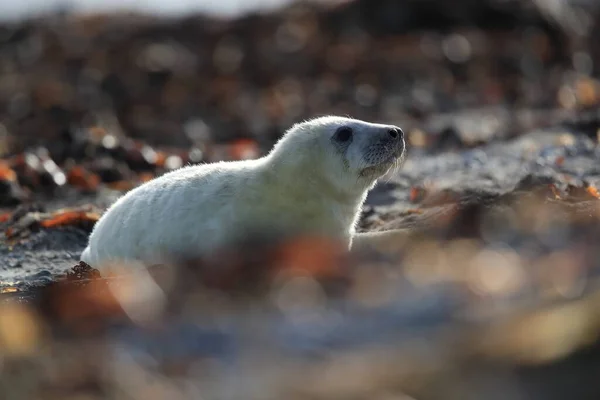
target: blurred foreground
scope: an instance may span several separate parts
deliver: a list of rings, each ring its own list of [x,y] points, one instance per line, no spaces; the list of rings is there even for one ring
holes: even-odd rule
[[[183,260],[146,272],[133,266],[115,266],[115,275],[102,277],[83,263],[53,283],[37,287],[6,286],[0,314],[0,338],[4,359],[0,385],[10,399],[198,399],[409,399],[567,399],[597,399],[600,391],[596,376],[600,366],[597,338],[600,331],[599,251],[596,242],[600,229],[600,203],[596,189],[563,188],[527,177],[508,194],[465,197],[459,203],[437,192],[415,214],[435,216],[414,222],[414,235],[405,243],[398,244],[391,255],[363,254],[350,258],[333,244],[310,238],[279,244],[254,242],[245,247],[223,251],[206,260]],[[40,222],[56,221],[57,216],[48,214]]]

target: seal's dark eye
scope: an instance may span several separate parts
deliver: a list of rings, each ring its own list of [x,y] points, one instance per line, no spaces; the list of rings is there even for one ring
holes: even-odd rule
[[[338,142],[345,142],[349,141],[352,137],[353,132],[351,127],[340,127],[336,132],[334,136],[334,140]]]

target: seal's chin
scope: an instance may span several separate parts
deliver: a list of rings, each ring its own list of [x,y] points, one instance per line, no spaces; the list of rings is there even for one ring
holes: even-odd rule
[[[374,180],[379,178],[389,172],[393,167],[401,164],[404,158],[405,152],[403,148],[396,151],[383,161],[377,164],[366,167],[359,171],[359,176],[369,179]]]
[[[402,158],[402,154],[399,156],[394,155],[382,162],[375,165],[369,166],[360,170],[359,174],[361,177],[368,178],[374,180],[384,175],[392,169]]]
[[[372,180],[374,180],[386,174],[391,168],[393,164],[382,165],[371,166],[365,168],[360,171],[358,176]]]

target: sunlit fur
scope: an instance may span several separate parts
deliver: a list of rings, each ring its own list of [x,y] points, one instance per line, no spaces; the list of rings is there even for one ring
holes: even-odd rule
[[[131,190],[112,205],[96,225],[90,237],[88,246],[82,254],[82,260],[97,268],[106,262],[125,260],[137,260],[152,264],[158,259],[171,256],[205,256],[218,249],[223,249],[252,234],[264,232],[287,235],[301,234],[320,235],[340,240],[350,246],[362,205],[369,189],[373,187],[377,180],[398,162],[405,150],[402,138],[390,144],[389,126],[340,117],[329,116],[298,123],[286,132],[269,154],[259,159],[188,166],[166,174]],[[352,141],[346,148],[331,139],[340,126],[350,126],[353,130]]]

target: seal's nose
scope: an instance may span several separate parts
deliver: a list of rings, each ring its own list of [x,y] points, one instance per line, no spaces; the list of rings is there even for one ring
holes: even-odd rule
[[[399,140],[403,138],[403,132],[400,128],[396,127],[391,127],[388,129],[388,133],[391,138],[395,140]]]

